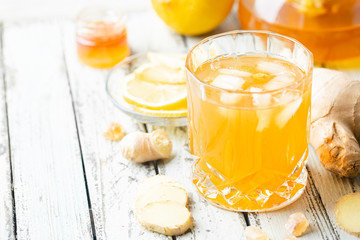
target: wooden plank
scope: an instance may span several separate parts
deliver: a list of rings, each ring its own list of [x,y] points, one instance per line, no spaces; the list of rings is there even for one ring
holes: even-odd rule
[[[190,202],[189,206],[194,218],[194,229],[181,236],[176,237],[176,239],[186,240],[191,239],[207,239],[211,240],[220,239],[239,239],[243,235],[246,224],[243,214],[227,211],[216,207],[210,204],[200,196],[191,180],[191,167],[193,163],[193,159],[188,149],[187,132],[187,128],[185,127],[176,128],[172,127],[166,127],[168,128],[163,128],[169,135],[173,142],[173,148],[172,158],[169,160],[158,160],[159,173],[169,176],[185,185],[186,188],[189,194]],[[154,126],[149,126],[149,131],[159,128]]]
[[[5,77],[7,88],[7,97],[12,166],[16,206],[17,239],[92,239],[90,220],[80,152],[70,94],[64,67],[59,29],[54,22],[42,22],[29,22],[5,24],[3,37],[4,49]]]
[[[359,238],[350,235],[341,230],[337,225],[335,221],[335,215],[334,211],[335,201],[339,199],[343,195],[354,192],[360,192],[360,182],[352,179],[346,178],[341,178],[329,172],[323,168],[318,158],[315,153],[312,158],[313,160],[308,163],[308,171],[311,178],[309,183],[313,182],[315,189],[319,195],[319,200],[321,200],[323,205],[326,210],[326,213],[331,224],[330,228],[333,228],[335,233],[337,232],[338,238],[333,239],[345,239],[354,240]]]
[[[64,38],[66,62],[73,96],[83,155],[91,203],[92,210],[96,232],[96,239],[100,240],[105,239],[167,239],[167,237],[146,230],[137,223],[134,213],[134,201],[136,189],[139,182],[148,177],[156,174],[155,170],[152,164],[139,164],[133,163],[125,159],[120,155],[119,142],[112,142],[105,139],[102,134],[107,129],[111,122],[117,122],[124,126],[127,133],[138,130],[143,130],[143,125],[137,123],[132,119],[124,114],[113,105],[105,91],[105,80],[109,71],[93,69],[80,64],[76,55],[75,34],[73,25],[69,22],[64,25]]]
[[[0,203],[1,201],[0,210],[0,239],[5,239],[14,240],[13,208],[11,178],[11,166],[9,154],[9,145],[8,128],[7,119],[6,96],[6,91],[4,75],[3,54],[2,34],[3,26],[0,22],[0,123],[0,173]]]

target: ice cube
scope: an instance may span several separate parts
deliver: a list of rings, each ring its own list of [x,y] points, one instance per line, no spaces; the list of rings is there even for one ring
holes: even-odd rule
[[[245,82],[246,81],[242,78],[228,75],[218,75],[213,81],[211,84],[213,86],[228,90],[239,90]]]
[[[252,74],[246,71],[244,71],[233,69],[228,69],[222,68],[224,69],[218,69],[218,72],[221,74],[229,75],[239,77],[250,77]]]
[[[289,72],[287,73],[281,74],[274,77],[272,80],[274,80],[285,83],[291,83],[295,82],[295,76]]]
[[[288,70],[284,65],[279,63],[266,61],[263,61],[257,64],[257,68],[260,72],[264,72],[275,75],[281,73],[281,72],[285,72]]]
[[[249,91],[253,93],[252,95],[253,101],[253,105],[257,107],[266,107],[270,105],[272,96],[268,93],[262,93],[263,91],[262,89],[254,87],[249,87]],[[256,130],[257,131],[261,131],[269,126],[271,119],[272,115],[272,111],[269,109],[259,109],[255,111],[258,118],[258,124]]]
[[[270,105],[271,103],[271,98],[272,98],[270,93],[260,93],[264,91],[263,90],[259,88],[251,87],[250,86],[249,91],[255,94],[252,94],[253,100],[253,104],[258,107],[265,107]]]
[[[237,93],[227,93],[223,92],[225,93],[221,93],[220,97],[220,101],[224,104],[228,105],[232,105],[239,104],[242,98],[242,95]]]
[[[274,90],[283,88],[287,86],[289,84],[285,84],[285,83],[273,80],[270,80],[270,81],[263,85],[264,89],[271,91]]]
[[[295,82],[295,78],[293,75],[289,74],[282,74],[276,76],[268,82],[267,83],[263,85],[266,90],[274,90],[286,87],[287,86],[294,82]]]
[[[302,102],[302,98],[298,98],[298,99],[285,105],[284,109],[276,116],[275,121],[279,128],[283,128],[286,124],[296,112],[300,106]]]
[[[256,110],[256,114],[258,118],[258,122],[257,126],[256,131],[262,131],[269,126],[269,125],[271,121],[272,114],[272,110],[270,109],[263,109],[259,110]]]
[[[292,102],[300,98],[301,94],[298,90],[292,89],[288,89],[290,90],[283,91],[280,96],[274,97],[274,100],[280,104],[284,105],[288,103]]]
[[[248,89],[252,92],[253,101],[253,105],[257,107],[266,107],[270,105],[272,96],[268,93],[260,93],[264,91],[263,90],[259,88],[252,87]],[[256,130],[257,131],[261,131],[269,126],[271,120],[272,112],[270,109],[259,109],[255,111],[258,118],[258,124]]]

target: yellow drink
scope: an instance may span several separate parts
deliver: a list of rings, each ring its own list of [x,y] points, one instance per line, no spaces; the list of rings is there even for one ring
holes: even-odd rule
[[[206,61],[197,66],[188,80],[188,116],[190,148],[192,153],[197,159],[193,168],[193,181],[201,194],[213,203],[227,209],[242,211],[253,211],[268,210],[277,207],[293,198],[298,192],[303,190],[306,183],[306,174],[304,170],[305,161],[308,155],[311,85],[311,76],[296,65],[288,61],[267,56],[253,55],[225,55]],[[195,77],[197,81],[190,80]]]

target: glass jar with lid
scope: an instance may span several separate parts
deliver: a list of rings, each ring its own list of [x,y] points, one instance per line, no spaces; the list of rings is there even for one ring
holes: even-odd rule
[[[99,6],[92,6],[84,9],[79,13],[76,22],[77,53],[80,61],[86,65],[98,68],[106,68],[114,66],[126,57],[130,55],[130,50],[127,39],[127,33],[125,21],[125,16],[117,7]]]

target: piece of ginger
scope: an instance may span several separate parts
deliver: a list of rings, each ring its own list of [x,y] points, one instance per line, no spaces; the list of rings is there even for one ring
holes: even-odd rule
[[[335,204],[335,211],[336,221],[340,228],[349,233],[357,237],[360,237],[360,193],[352,193],[341,197]]]
[[[137,218],[140,224],[147,229],[156,232],[160,233],[165,235],[174,236],[180,235],[187,231],[192,225],[192,218],[191,214],[188,209],[184,206],[178,203],[171,201],[166,201],[162,202],[153,202],[148,204],[137,212]]]
[[[360,136],[360,82],[354,79],[348,75],[338,71],[321,68],[315,68],[313,72],[311,114],[311,124],[310,141],[317,153],[324,168],[342,177],[356,177],[360,172],[360,148],[359,144]]]
[[[123,128],[120,124],[116,123],[111,123],[107,131],[103,133],[103,136],[107,139],[113,141],[119,141],[125,136],[125,132]]]
[[[187,192],[184,188],[174,185],[163,183],[165,184],[159,184],[154,186],[150,188],[144,193],[138,193],[138,195],[136,199],[136,206],[137,208],[141,208],[152,202],[169,201],[177,202],[178,203],[184,206],[186,206],[188,198]]]
[[[267,234],[259,228],[255,226],[247,226],[245,230],[245,235],[248,240],[269,240],[269,238]]]
[[[188,195],[184,187],[179,183],[164,175],[156,175],[145,180],[138,186],[136,198],[135,209],[137,220],[146,229],[167,235],[179,235],[187,231],[192,226],[193,218],[186,206],[188,199]]]
[[[165,184],[172,183],[170,184],[174,184],[178,183],[174,181],[169,177],[165,175],[159,175],[161,174],[150,177],[147,178],[138,185],[137,190],[137,197],[139,196],[150,189],[150,188],[159,184]]]
[[[123,138],[121,144],[120,148],[123,156],[127,159],[132,161],[140,163],[160,159],[169,158],[171,154],[172,150],[172,143],[170,139],[165,131],[159,129],[154,131],[150,133],[139,132],[134,132],[127,135]]]
[[[306,218],[303,213],[299,212],[296,213],[292,214],[291,214],[288,219],[287,223],[285,225],[286,228],[291,235],[296,236],[301,236],[306,230],[309,224],[308,220]]]

